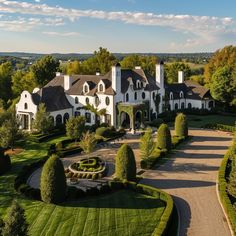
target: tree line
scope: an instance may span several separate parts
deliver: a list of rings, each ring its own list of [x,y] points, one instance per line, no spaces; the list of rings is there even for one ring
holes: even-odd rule
[[[132,69],[139,65],[148,75],[155,76],[155,64],[161,59],[154,55],[144,55],[136,54],[128,55],[121,60],[117,59],[114,54],[113,54],[104,48],[100,47],[93,55],[86,60],[82,61],[75,60],[60,64],[59,61],[50,55],[43,57],[26,69],[17,69],[10,61],[5,61],[0,64],[0,107],[5,108],[12,106],[14,106],[23,90],[27,90],[31,93],[34,87],[42,87],[55,77],[55,73],[59,71],[69,75],[76,74],[95,74],[98,72],[105,75],[110,70],[111,66],[119,62],[123,69]],[[208,87],[211,89],[212,96],[219,101],[229,105],[236,105],[235,92],[236,83],[235,81],[236,47],[232,46],[229,46],[217,51],[205,66],[204,65],[194,68],[191,64],[184,62],[173,62],[165,64],[165,81],[168,83],[173,83],[178,82],[178,71],[180,70],[184,71],[185,77],[186,80],[190,79]]]

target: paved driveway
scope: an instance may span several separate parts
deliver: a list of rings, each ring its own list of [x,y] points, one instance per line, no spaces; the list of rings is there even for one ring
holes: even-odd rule
[[[152,185],[162,189],[173,196],[180,215],[180,235],[203,236],[228,236],[230,233],[227,223],[222,210],[219,204],[216,193],[216,181],[220,164],[223,156],[231,142],[232,137],[229,134],[222,132],[199,130],[191,130],[189,134],[193,136],[190,142],[184,145],[165,163],[153,170],[146,171],[143,175],[142,183]]]

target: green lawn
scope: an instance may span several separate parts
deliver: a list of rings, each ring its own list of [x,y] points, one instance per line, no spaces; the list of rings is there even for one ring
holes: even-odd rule
[[[42,235],[60,235],[64,236],[69,235],[87,235],[91,236],[96,235],[147,235],[151,235],[154,230],[157,226],[161,216],[165,208],[164,204],[155,198],[133,192],[127,190],[123,190],[115,193],[83,200],[60,206],[52,205],[48,205],[41,203],[36,206],[31,207],[27,207],[27,218],[31,223],[30,234],[35,236]]]
[[[235,126],[236,116],[232,116],[214,115],[201,116],[199,115],[188,115],[188,119],[189,127],[193,127],[200,128],[207,124],[212,124],[214,123],[226,125],[230,125]]]
[[[49,204],[45,204],[42,202],[29,200],[22,197],[14,190],[14,180],[17,174],[24,165],[37,160],[46,155],[47,149],[51,143],[55,143],[66,138],[61,137],[46,143],[39,144],[28,142],[25,148],[25,151],[12,158],[12,170],[6,174],[0,177],[0,217],[4,218],[7,209],[11,203],[13,198],[17,198],[26,211],[27,219],[30,225],[30,235],[36,236],[39,235],[61,235],[65,236],[90,235],[151,235],[154,230],[158,225],[159,220],[164,210],[164,203],[152,197],[125,190],[111,194],[86,199],[76,202],[72,202],[58,206]]]

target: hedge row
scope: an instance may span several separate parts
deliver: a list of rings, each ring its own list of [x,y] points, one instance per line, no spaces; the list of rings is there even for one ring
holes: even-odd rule
[[[179,113],[183,113],[189,115],[206,115],[217,114],[216,110],[214,109],[210,110],[206,109],[193,108],[189,109],[181,109],[174,111],[167,111],[162,113],[158,115],[158,119],[159,118],[163,119],[164,122],[172,122],[174,121],[177,114]]]
[[[63,130],[57,130],[55,131],[54,131],[48,134],[31,134],[29,138],[29,140],[37,143],[41,143],[46,141],[52,138],[56,138],[57,137],[65,134],[65,131]]]
[[[66,145],[72,142],[73,142],[73,140],[67,139],[55,144],[51,144],[49,148],[48,153],[49,156],[53,154],[57,154],[60,158],[71,155],[81,153],[82,151],[82,150],[79,146],[75,147],[66,148]],[[125,133],[124,132],[120,132],[115,135],[109,138],[105,138],[101,137],[100,139],[97,137],[96,136],[97,142],[98,143],[99,143],[111,141],[121,137],[124,136]]]
[[[41,200],[40,191],[39,189],[34,188],[30,187],[27,183],[27,181],[30,176],[36,169],[40,167],[45,163],[48,158],[48,156],[46,156],[41,159],[33,163],[23,166],[23,167],[17,177],[15,178],[14,187],[16,190],[18,192],[22,194],[26,197],[32,198],[37,200]]]
[[[218,180],[218,189],[221,201],[224,208],[227,214],[233,230],[235,235],[236,235],[236,212],[234,207],[233,206],[227,191],[227,181],[228,169],[230,162],[231,157],[232,159],[232,153],[230,149],[229,149],[225,155],[222,161],[221,165],[219,169]]]
[[[207,124],[202,127],[202,128],[206,128],[211,129],[224,131],[229,132],[234,132],[235,130],[235,126],[234,126],[219,124],[213,123],[215,124]]]
[[[153,167],[158,161],[161,158],[166,156],[167,154],[167,150],[165,149],[161,150],[159,149],[155,149],[152,157],[147,160],[141,160],[140,165],[142,169],[149,169]],[[172,148],[176,148],[179,144],[186,140],[186,137],[184,137],[172,136]]]

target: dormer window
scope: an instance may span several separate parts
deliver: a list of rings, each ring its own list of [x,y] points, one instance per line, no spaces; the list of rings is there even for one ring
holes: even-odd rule
[[[89,86],[87,82],[85,82],[85,84],[83,86],[83,91],[85,94],[89,92]]]
[[[170,100],[173,100],[173,93],[171,91],[170,96]]]
[[[104,88],[103,84],[100,84],[99,87],[99,92],[104,92]]]
[[[137,88],[141,88],[141,85],[139,80],[136,81],[136,86]]]
[[[180,98],[184,98],[184,95],[182,91],[180,93]]]
[[[86,84],[84,87],[84,92],[87,93],[88,91],[88,86]]]
[[[28,104],[26,102],[24,105],[24,109],[27,110],[28,108]]]

